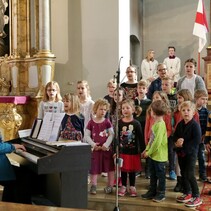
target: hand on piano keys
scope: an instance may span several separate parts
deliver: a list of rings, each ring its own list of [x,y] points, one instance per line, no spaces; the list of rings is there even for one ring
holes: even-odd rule
[[[21,149],[20,150],[26,151],[26,147],[25,149],[24,145],[18,144],[13,144],[14,148],[15,146],[15,150]]]

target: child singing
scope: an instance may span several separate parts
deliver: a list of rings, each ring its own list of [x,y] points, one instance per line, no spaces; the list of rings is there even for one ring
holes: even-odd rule
[[[63,106],[62,98],[60,94],[60,90],[58,82],[52,81],[46,84],[44,92],[43,100],[40,102],[38,110],[38,118],[43,118],[46,112],[58,113],[62,113],[64,109],[64,104]]]
[[[97,180],[98,174],[101,174],[103,172],[108,173],[108,181],[107,185],[104,189],[105,193],[112,193],[113,189],[114,175],[114,171],[113,150],[111,149],[111,145],[114,135],[113,127],[108,119],[109,118],[105,118],[106,113],[109,109],[109,104],[107,100],[103,99],[98,99],[95,103],[93,107],[93,112],[95,116],[92,120],[89,121],[85,131],[85,137],[87,141],[91,146],[93,150],[91,157],[91,168],[90,172],[91,182],[90,194],[97,194]]]
[[[84,131],[84,118],[82,114],[80,112],[80,104],[78,96],[77,96],[73,94],[69,93],[64,95],[63,99],[65,115],[62,121],[61,126],[62,127],[61,131],[60,140],[69,140],[80,141],[83,139]]]
[[[136,197],[137,195],[135,184],[136,176],[136,172],[140,172],[141,170],[140,151],[140,146],[142,141],[143,143],[143,135],[141,125],[138,121],[133,118],[133,114],[135,110],[134,101],[131,99],[127,99],[129,100],[124,100],[121,105],[122,113],[123,117],[119,120],[118,129],[119,127],[118,133],[119,131],[119,151],[120,149],[119,155],[123,160],[123,165],[121,168],[121,173],[122,185],[118,193],[119,196],[124,196],[127,192],[129,192],[130,196],[132,197]],[[128,191],[127,190],[127,177],[129,174],[129,184],[130,186]]]

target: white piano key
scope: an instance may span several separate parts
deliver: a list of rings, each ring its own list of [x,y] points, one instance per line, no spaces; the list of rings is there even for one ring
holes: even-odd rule
[[[37,160],[40,158],[36,156],[25,151],[18,149],[17,148],[16,153],[26,158],[30,161],[36,164],[37,164]]]

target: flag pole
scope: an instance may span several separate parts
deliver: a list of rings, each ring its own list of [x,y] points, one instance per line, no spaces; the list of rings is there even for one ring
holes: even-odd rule
[[[198,52],[198,75],[200,75],[200,52]]]

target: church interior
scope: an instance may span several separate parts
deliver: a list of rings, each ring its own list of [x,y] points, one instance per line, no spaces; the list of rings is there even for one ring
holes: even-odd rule
[[[168,54],[168,46],[175,46],[176,54],[181,60],[181,75],[184,75],[184,62],[191,57],[198,61],[198,73],[203,77],[209,94],[211,94],[211,37],[209,31],[207,35],[207,42],[203,50],[198,55],[198,37],[193,35],[193,30],[198,0],[179,0],[175,1],[163,0],[114,0],[37,0],[0,0],[0,7],[3,20],[0,33],[0,131],[5,142],[18,137],[18,130],[30,129],[37,116],[38,105],[42,99],[45,86],[48,82],[53,80],[59,83],[62,96],[69,92],[75,93],[77,81],[84,80],[89,82],[92,97],[94,101],[106,95],[107,91],[107,82],[115,76],[120,69],[120,82],[125,81],[126,68],[131,64],[137,68],[137,78],[141,79],[141,63],[149,49],[154,49],[156,59],[160,64]],[[129,210],[189,210],[183,206],[178,206],[175,201],[176,195],[172,190],[175,182],[167,181],[169,199],[159,205],[141,201],[140,197],[133,199],[120,199],[120,210],[124,211]],[[103,193],[95,197],[88,195],[88,203],[87,210],[112,210],[115,206],[115,194],[107,196]],[[138,180],[139,192],[143,192],[147,188],[148,181],[141,176]],[[204,1],[208,24],[210,26],[211,14],[211,1]],[[15,210],[16,204],[5,204],[0,201],[0,210]],[[18,210],[39,210],[36,206],[18,205]],[[75,210],[72,208],[50,208],[43,206],[42,209],[47,211],[54,210],[58,211]],[[209,95],[208,106],[211,106],[211,99]],[[204,185],[199,182],[200,191]],[[102,188],[105,178],[101,178]]]

